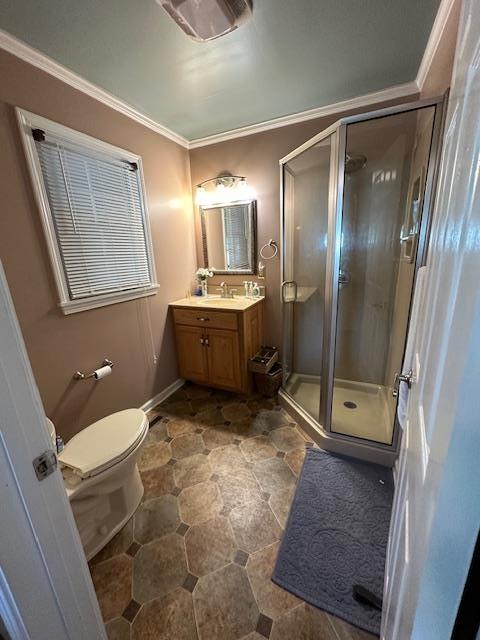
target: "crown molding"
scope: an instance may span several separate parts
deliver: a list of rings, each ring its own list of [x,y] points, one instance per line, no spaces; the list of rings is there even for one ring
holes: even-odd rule
[[[0,29],[0,48],[5,50],[122,114],[188,149],[194,149],[242,137],[347,111],[370,106],[386,101],[400,99],[421,92],[453,7],[457,0],[441,0],[440,4],[418,72],[415,80],[343,101],[272,119],[262,122],[191,140],[190,141],[137,110],[126,102],[78,75],[32,47],[6,32]]]
[[[259,123],[196,139],[190,141],[189,148],[193,149],[218,143],[286,126],[303,122],[330,115],[373,105],[381,102],[403,98],[418,93],[419,89],[415,81],[397,85],[361,96],[316,108],[276,118]]]
[[[418,71],[415,81],[421,93],[430,69],[436,52],[440,43],[447,23],[453,8],[457,0],[441,0],[435,19]]]
[[[188,149],[189,144],[187,139],[165,127],[136,109],[124,101],[80,76],[32,47],[6,32],[0,29],[0,47],[8,52],[65,83],[146,127]]]

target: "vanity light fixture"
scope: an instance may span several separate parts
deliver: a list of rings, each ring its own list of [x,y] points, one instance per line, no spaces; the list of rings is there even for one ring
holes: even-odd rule
[[[212,179],[208,179],[197,185],[196,190],[196,201],[199,206],[207,207],[209,206],[230,204],[232,203],[252,200],[256,197],[253,188],[248,185],[245,176],[222,175]],[[212,184],[213,188],[206,189],[205,187]]]

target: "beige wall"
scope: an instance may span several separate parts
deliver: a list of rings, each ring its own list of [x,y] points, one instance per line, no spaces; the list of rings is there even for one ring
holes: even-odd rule
[[[184,296],[195,268],[190,176],[187,150],[12,56],[0,50],[0,182],[1,188],[0,253],[30,359],[46,412],[55,422],[60,433],[67,438],[94,420],[116,410],[140,405],[178,378],[172,328],[167,312],[167,302]],[[155,296],[65,316],[57,308],[58,299],[39,216],[35,202],[14,114],[14,106],[18,106],[138,154],[142,156],[157,272],[160,289]],[[74,371],[95,369],[106,355],[116,363],[112,375],[100,381],[71,381]],[[153,362],[154,352],[159,356],[157,366]]]

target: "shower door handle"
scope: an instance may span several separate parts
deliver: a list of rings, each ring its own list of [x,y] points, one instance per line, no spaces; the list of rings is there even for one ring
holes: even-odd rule
[[[290,281],[284,281],[281,286],[281,294],[282,302],[284,303],[291,302],[295,302],[297,299],[298,286],[296,282],[297,281],[292,280]],[[287,300],[285,297],[285,290],[287,286],[293,286],[294,290],[294,294],[293,299]]]
[[[399,391],[399,386],[402,381],[407,385],[408,389],[411,389],[412,384],[413,380],[413,371],[411,370],[404,374],[395,373],[394,383],[392,392],[392,396],[395,398],[398,397]]]

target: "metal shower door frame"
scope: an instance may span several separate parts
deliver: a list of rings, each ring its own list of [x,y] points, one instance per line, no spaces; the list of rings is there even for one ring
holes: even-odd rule
[[[415,271],[426,262],[431,214],[439,160],[446,97],[437,97],[398,105],[342,118],[303,144],[280,160],[280,219],[282,256],[281,265],[281,282],[284,283],[286,252],[286,224],[284,202],[284,170],[287,163],[326,138],[331,137],[331,147],[328,204],[328,236],[324,298],[324,326],[322,340],[322,370],[320,390],[320,409],[318,423],[283,389],[279,392],[281,400],[292,409],[310,435],[326,449],[359,457],[384,464],[393,464],[399,444],[399,426],[396,416],[391,445],[367,440],[352,436],[333,432],[331,428],[332,407],[334,386],[335,353],[341,236],[343,217],[345,161],[348,125],[434,106],[435,110],[422,209],[422,218],[415,265]],[[284,354],[289,339],[283,331]],[[282,307],[286,304],[283,299],[283,286],[280,293]]]

